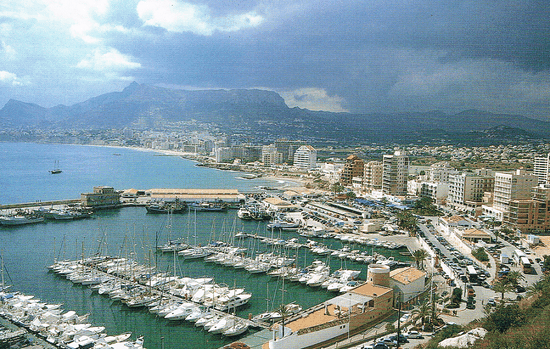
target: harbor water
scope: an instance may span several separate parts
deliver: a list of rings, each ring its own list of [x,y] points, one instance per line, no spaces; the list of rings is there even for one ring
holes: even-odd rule
[[[210,334],[184,321],[171,322],[148,313],[147,309],[135,310],[91,291],[88,287],[73,285],[70,281],[48,271],[47,267],[56,260],[85,258],[95,255],[106,255],[131,258],[142,264],[156,267],[157,271],[190,277],[212,277],[216,283],[245,289],[254,296],[245,307],[237,309],[237,316],[246,317],[270,310],[284,303],[294,302],[306,309],[336,295],[320,288],[311,288],[298,283],[283,282],[264,274],[250,274],[244,271],[205,262],[201,259],[188,261],[176,255],[155,253],[155,246],[176,238],[184,238],[188,243],[204,245],[213,240],[231,241],[236,231],[287,239],[299,236],[294,232],[269,231],[266,222],[242,221],[236,217],[236,211],[187,213],[172,216],[147,214],[144,207],[127,207],[96,212],[91,219],[72,221],[50,222],[18,227],[0,228],[1,242],[0,248],[5,265],[5,279],[15,290],[30,294],[50,303],[63,303],[65,309],[90,314],[89,321],[96,326],[106,326],[106,333],[115,334],[130,331],[136,336],[145,335],[145,347],[149,349],[180,348],[218,348],[235,340]],[[137,188],[141,189],[169,187],[176,188],[236,188],[242,190],[251,190],[260,185],[272,186],[273,182],[261,179],[239,179],[239,174],[198,167],[191,161],[171,156],[158,156],[154,153],[133,150],[83,146],[0,143],[0,161],[2,168],[0,179],[0,204],[44,200],[77,198],[81,192],[87,192],[97,185],[109,185],[118,189]],[[334,270],[342,267],[362,271],[359,277],[365,280],[367,265],[335,259],[328,261]],[[284,252],[297,257],[296,263],[301,267],[312,263],[317,258],[304,249]],[[274,247],[262,244],[255,238],[236,242],[251,250],[270,252]],[[405,259],[396,251],[369,248],[372,251],[394,256],[397,261]],[[332,239],[321,241],[334,249],[342,248],[342,241]],[[56,159],[64,172],[56,175],[48,174]],[[353,245],[353,249],[368,249]]]

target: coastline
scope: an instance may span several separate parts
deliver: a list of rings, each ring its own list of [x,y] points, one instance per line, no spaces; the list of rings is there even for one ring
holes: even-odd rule
[[[213,160],[213,158],[206,156],[200,156],[195,153],[184,152],[173,150],[167,150],[138,147],[131,147],[108,145],[94,145],[90,144],[85,146],[103,147],[117,149],[127,149],[160,154],[164,156],[178,156],[184,159],[197,163],[201,163],[210,168],[225,171],[230,171],[242,173],[255,173],[260,172],[263,176],[257,177],[277,183],[274,188],[280,189],[301,187],[305,187],[307,181],[301,178],[295,177],[289,177],[278,175],[271,173],[267,173],[269,170],[265,168],[246,169],[242,167],[247,165],[240,165],[232,166],[231,164],[219,163],[220,166],[208,166],[208,164],[214,165],[218,165],[218,163],[207,163],[201,162],[201,159],[206,160],[208,159]],[[224,169],[226,166],[231,168]]]

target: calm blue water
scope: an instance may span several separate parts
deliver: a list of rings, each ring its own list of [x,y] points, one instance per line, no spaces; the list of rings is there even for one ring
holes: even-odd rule
[[[153,152],[140,151],[131,149],[72,145],[20,143],[0,143],[0,204],[79,198],[82,192],[91,192],[94,186],[103,185],[111,186],[116,189],[185,188],[234,188],[244,190],[252,189],[256,186],[274,184],[263,179],[245,180],[239,178],[239,173],[217,170],[195,166],[194,162],[175,156],[166,156]],[[52,176],[49,171],[54,168],[57,161],[63,172]]]
[[[185,322],[172,323],[149,314],[146,310],[134,310],[72,283],[49,272],[46,268],[56,259],[76,259],[100,252],[105,255],[131,257],[143,264],[156,265],[159,271],[172,272],[175,264],[177,275],[193,277],[214,277],[216,282],[244,288],[253,294],[250,304],[236,313],[242,317],[266,311],[268,303],[271,308],[282,303],[282,284],[267,275],[252,275],[244,271],[205,263],[201,260],[188,261],[169,255],[154,254],[154,247],[157,241],[162,243],[171,238],[182,237],[203,244],[213,239],[226,239],[234,230],[271,236],[264,223],[242,221],[236,218],[236,211],[175,215],[170,223],[166,215],[147,215],[144,207],[132,207],[122,209],[97,212],[92,219],[70,222],[50,222],[22,227],[0,228],[0,250],[4,258],[9,281],[15,289],[51,303],[63,303],[66,310],[74,310],[80,314],[90,313],[90,321],[96,326],[105,326],[107,334],[116,334],[128,331],[145,336],[145,346],[150,349],[171,348],[218,348],[233,341],[217,335],[211,335]],[[237,188],[247,190],[259,185],[273,185],[263,180],[238,180],[238,174],[194,166],[193,162],[176,157],[157,156],[153,153],[132,150],[66,145],[19,144],[0,143],[0,203],[12,203],[77,197],[97,185],[110,185],[117,189],[166,187],[187,188]],[[321,289],[312,289],[300,284],[288,283],[284,286],[284,303],[295,302],[307,308],[335,296]],[[365,278],[367,266],[332,260],[330,265],[335,269],[344,267],[362,270],[361,278]],[[301,249],[298,255],[298,265],[311,264],[315,257]],[[252,239],[241,243],[245,247],[269,251],[270,247],[259,244]],[[52,175],[48,172],[54,165],[57,159],[64,173]],[[335,249],[343,245],[338,240],[325,241]],[[297,233],[281,233],[280,238],[296,237]],[[394,251],[396,259],[402,258]]]

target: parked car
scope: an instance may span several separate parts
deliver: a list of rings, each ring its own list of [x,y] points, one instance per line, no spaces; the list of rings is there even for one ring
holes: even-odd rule
[[[409,342],[407,338],[407,337],[402,334],[400,334],[399,338],[399,342],[402,343],[407,343]],[[397,335],[393,335],[389,337],[390,340],[394,342],[397,342]]]
[[[406,337],[410,339],[421,339],[423,338],[422,334],[417,331],[412,330],[405,334]]]
[[[377,343],[371,348],[376,349],[389,349],[389,348],[385,343],[379,342]]]
[[[410,319],[410,315],[409,313],[405,313],[405,314],[401,316],[400,321],[401,323],[405,323],[406,322]]]

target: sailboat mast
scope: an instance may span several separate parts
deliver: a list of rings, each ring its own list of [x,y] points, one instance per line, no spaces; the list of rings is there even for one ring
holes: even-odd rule
[[[1,264],[1,289],[3,290],[5,286],[4,271],[4,263],[3,252],[2,250],[0,254]]]

